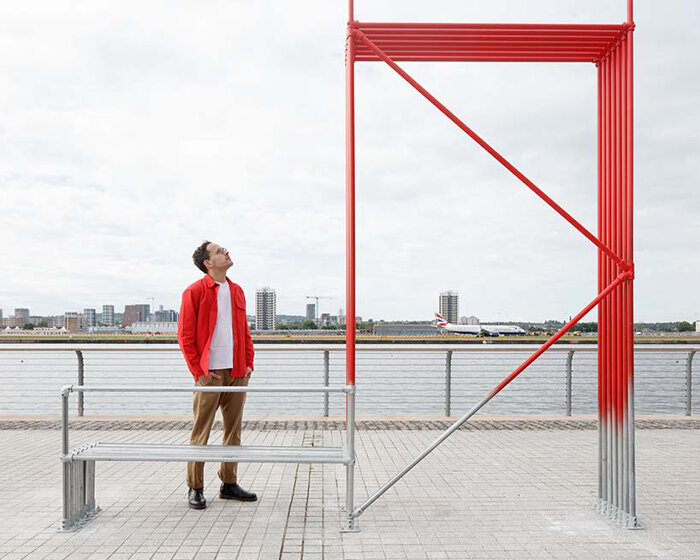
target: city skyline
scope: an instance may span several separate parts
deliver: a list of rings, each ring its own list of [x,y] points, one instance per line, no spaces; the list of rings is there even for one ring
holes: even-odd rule
[[[465,314],[459,308],[459,293],[453,290],[446,290],[439,294],[438,310],[449,323],[479,324],[479,317],[472,314]],[[247,306],[246,315],[257,320],[258,312],[258,292],[262,290],[269,290],[274,294],[273,303],[263,297],[261,304],[263,308],[267,307],[268,323],[271,319],[274,308],[274,325],[278,324],[278,318],[283,316],[309,319],[310,308],[314,308],[316,304],[306,304],[306,309],[295,312],[276,312],[277,299],[276,290],[267,287],[256,290],[256,305],[254,310]],[[84,308],[83,312],[75,311],[67,311],[57,314],[31,313],[31,308],[10,308],[15,312],[20,310],[22,324],[29,323],[32,318],[44,318],[75,317],[83,320],[84,311],[97,311],[91,308]],[[571,317],[557,317],[518,319],[506,316],[487,314],[485,322],[542,324],[553,321],[566,322]],[[114,312],[115,306],[104,304],[102,313],[94,314],[100,319],[97,325],[121,327],[114,321],[115,315],[123,319],[128,307],[149,307],[149,304],[124,304],[124,312]],[[146,316],[142,315],[138,318],[158,322],[177,322],[178,309],[166,309],[159,303],[159,310],[150,312]],[[434,322],[434,315],[424,318],[407,316],[398,318],[390,318],[365,316],[366,320],[395,322]],[[651,323],[700,322],[700,316],[685,316],[658,321],[645,321],[641,319],[635,319],[635,323]],[[323,317],[341,319],[340,323],[344,325],[344,313],[341,307],[335,316],[325,311],[319,317],[319,323],[323,321]],[[0,308],[0,325],[11,320],[16,314],[5,314],[4,309]],[[454,309],[455,316],[451,313],[447,313],[443,307],[443,296],[447,296],[445,306]],[[105,321],[105,308],[108,308],[108,316],[111,316],[112,323]],[[597,318],[581,320],[582,323],[596,322]],[[268,330],[267,327],[259,330]]]
[[[13,3],[3,13],[8,48],[1,50],[0,104],[7,147],[0,155],[3,219],[0,234],[0,307],[8,310],[20,305],[54,315],[105,304],[159,303],[178,310],[182,291],[199,277],[190,255],[205,237],[228,247],[235,263],[230,275],[253,303],[256,287],[275,286],[279,313],[304,314],[306,294],[333,294],[339,300],[320,313],[345,305],[345,202],[343,40],[346,13],[342,3],[316,3],[312,21],[290,5],[279,5],[265,37],[245,23],[269,16],[264,3],[222,3],[203,14],[198,5],[147,5],[112,19],[84,4],[67,11],[59,4],[39,1],[30,12]],[[386,320],[433,316],[436,294],[448,286],[460,292],[463,314],[530,321],[572,316],[596,295],[596,249],[493,161],[382,64],[357,64],[357,314]],[[700,77],[689,55],[698,42],[700,11],[692,0],[636,3],[635,114],[635,320],[667,321],[699,316],[697,222],[700,194],[696,188],[699,116],[695,106]],[[590,230],[596,232],[596,140],[595,69],[590,65],[531,64],[453,65],[405,63],[407,70]],[[405,21],[622,22],[624,5],[606,0],[469,3],[447,0],[438,7],[422,1],[400,2]],[[358,14],[371,21],[391,20],[398,3],[380,0],[358,4]],[[312,61],[302,53],[319,53]]]

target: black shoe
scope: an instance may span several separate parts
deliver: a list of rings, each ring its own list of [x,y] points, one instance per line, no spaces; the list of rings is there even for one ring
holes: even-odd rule
[[[203,488],[196,489],[190,488],[188,494],[188,499],[189,507],[193,509],[206,509],[206,500],[203,493]]]
[[[257,494],[245,491],[238,483],[222,483],[220,489],[220,493],[219,495],[221,499],[232,499],[242,501],[257,501]]]

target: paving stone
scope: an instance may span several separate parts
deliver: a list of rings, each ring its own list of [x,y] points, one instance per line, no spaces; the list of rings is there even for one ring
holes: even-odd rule
[[[80,531],[60,534],[54,530],[61,517],[60,433],[55,426],[18,424],[0,430],[4,461],[0,465],[0,481],[18,497],[23,507],[4,511],[0,558],[32,560],[79,558],[200,560],[208,558],[361,560],[475,558],[657,558],[700,559],[700,433],[696,416],[688,422],[658,419],[637,432],[638,508],[644,531],[626,531],[592,511],[597,481],[597,433],[584,420],[495,421],[459,431],[360,516],[361,533],[339,533],[344,513],[345,467],[341,465],[241,464],[238,471],[242,485],[259,493],[260,501],[248,504],[217,499],[216,464],[206,464],[205,489],[210,506],[202,512],[186,508],[185,464],[103,462],[97,464],[97,501],[103,510]],[[388,480],[434,439],[439,422],[407,421],[399,423],[372,421],[357,432],[356,506]],[[340,423],[316,422],[251,423],[244,430],[244,445],[341,446],[344,436]],[[161,422],[146,426],[96,421],[92,429],[84,423],[71,434],[71,447],[92,441],[186,443],[189,429]],[[212,444],[220,441],[221,431],[212,434]]]

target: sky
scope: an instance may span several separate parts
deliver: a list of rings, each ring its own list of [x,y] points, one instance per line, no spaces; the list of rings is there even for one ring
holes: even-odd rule
[[[0,31],[0,307],[8,317],[15,307],[29,307],[32,314],[50,315],[113,304],[148,303],[178,309],[182,290],[201,276],[190,255],[205,238],[227,247],[235,263],[228,276],[244,288],[253,315],[256,287],[275,288],[278,314],[305,314],[306,295],[321,295],[321,312],[345,310],[344,39],[347,11],[345,1],[57,2],[27,0],[4,5]],[[460,314],[495,320],[543,321],[573,316],[596,296],[596,248],[381,62],[356,65],[357,201],[357,314],[366,319],[429,320],[437,310],[439,293],[450,288],[460,292]],[[694,56],[700,37],[700,4],[694,0],[636,1],[635,8],[635,321],[700,320],[700,219],[700,116],[700,69]],[[596,76],[594,64],[403,63],[405,69],[591,231],[596,232]],[[625,0],[514,0],[470,1],[356,0],[355,15],[359,21],[622,23],[626,17]]]

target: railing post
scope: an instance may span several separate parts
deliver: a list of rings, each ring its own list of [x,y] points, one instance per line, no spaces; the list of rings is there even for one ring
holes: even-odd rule
[[[327,387],[329,386],[329,350],[324,350],[324,386]],[[324,396],[324,417],[329,417],[329,393],[325,391]]]
[[[572,416],[572,364],[573,356],[575,351],[571,350],[567,352],[566,371],[566,416]]]
[[[68,388],[64,388],[61,395],[62,403],[62,465],[63,469],[62,478],[63,502],[63,519],[61,527],[64,530],[69,530],[73,528],[72,512],[71,503],[72,499],[71,486],[72,463],[67,462],[64,458],[68,455],[69,447],[69,439],[68,430],[69,414],[68,410],[69,402],[69,392]]]
[[[445,382],[445,414],[448,418],[451,414],[451,378],[452,356],[453,350],[448,350],[446,354]]]
[[[692,412],[692,364],[693,358],[696,352],[697,351],[693,350],[688,353],[686,363],[686,396],[685,415],[690,416]]]
[[[77,356],[78,362],[78,375],[77,384],[80,386],[84,385],[84,360],[83,355],[81,350],[76,350],[75,352]],[[79,391],[77,399],[78,407],[78,416],[83,416],[84,412],[84,395],[83,391]]]

